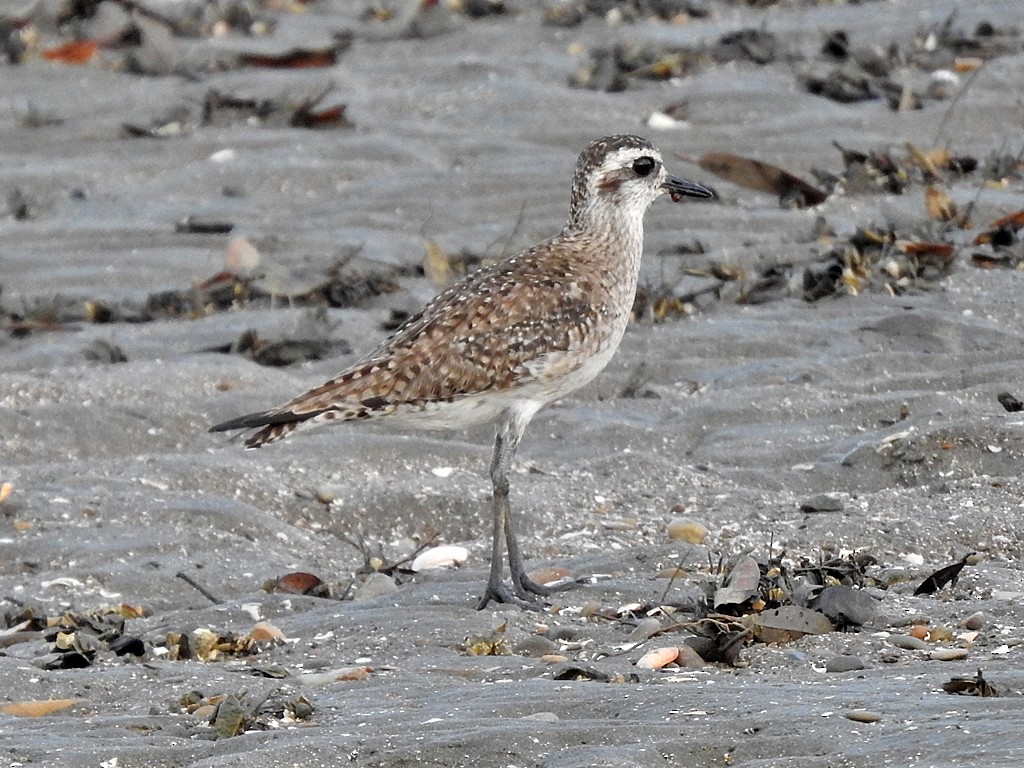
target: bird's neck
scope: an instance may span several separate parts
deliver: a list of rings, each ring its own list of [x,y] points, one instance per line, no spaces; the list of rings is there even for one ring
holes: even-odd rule
[[[639,273],[644,237],[643,218],[617,207],[608,207],[597,211],[584,209],[570,219],[559,239],[575,241],[586,247],[580,248],[581,257],[603,270],[616,273],[624,280],[635,282]]]

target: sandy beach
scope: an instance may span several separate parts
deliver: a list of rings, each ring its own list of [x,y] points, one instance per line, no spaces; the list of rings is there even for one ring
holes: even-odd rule
[[[103,2],[64,19],[51,1],[0,9],[0,190],[0,559],[0,763],[12,766],[236,766],[711,767],[1019,766],[1024,759],[1024,463],[1024,370],[1020,228],[1024,227],[1024,12],[1014,0],[829,3],[651,2],[402,4],[322,0],[292,5]],[[648,213],[638,315],[605,373],[536,416],[516,457],[511,492],[530,569],[562,569],[581,583],[533,613],[504,605],[475,610],[489,561],[491,428],[451,433],[403,432],[383,423],[333,426],[252,452],[210,425],[278,404],[340,372],[441,289],[440,275],[516,252],[557,233],[565,221],[573,162],[591,139],[619,132],[643,134],[661,149],[670,172],[717,187],[716,204],[657,202]],[[636,665],[649,650],[683,647],[732,564],[747,555],[762,564],[762,579],[804,580],[835,562],[869,609],[842,631],[741,641],[733,664],[681,657],[659,669]],[[822,192],[824,202],[804,207],[712,172],[711,155],[750,158],[784,169]],[[461,567],[411,572],[408,557],[434,545],[466,548]],[[968,557],[958,581],[915,597],[929,573]],[[955,695],[942,685],[980,673],[999,696]],[[697,543],[668,536],[679,517],[707,530]],[[24,716],[23,702],[65,702],[40,716]],[[294,589],[292,573],[315,574],[318,588]]]

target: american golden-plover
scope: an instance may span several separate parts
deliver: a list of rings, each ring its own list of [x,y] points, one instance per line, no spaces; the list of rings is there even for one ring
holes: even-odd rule
[[[214,426],[211,431],[259,428],[244,444],[251,449],[283,438],[301,427],[385,417],[422,428],[454,429],[492,422],[498,425],[489,472],[492,483],[493,536],[489,578],[478,608],[496,600],[531,608],[535,595],[550,595],[553,588],[535,583],[526,573],[509,504],[509,470],[525,428],[540,408],[588,383],[606,366],[619,344],[631,315],[641,262],[644,212],[660,196],[714,198],[714,190],[667,174],[660,153],[647,139],[619,134],[595,141],[579,155],[573,178],[568,222],[559,236],[471,273],[435,298],[369,354],[327,382],[274,409],[243,416]],[[503,580],[505,546],[510,567],[511,590]]]

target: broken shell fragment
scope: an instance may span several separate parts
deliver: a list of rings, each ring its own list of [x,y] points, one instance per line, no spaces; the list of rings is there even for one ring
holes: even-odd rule
[[[461,565],[468,557],[468,551],[465,547],[446,545],[428,549],[418,555],[411,564],[411,570],[417,572]]]
[[[645,669],[660,669],[675,662],[679,657],[679,649],[676,647],[664,647],[650,650],[646,653],[636,662],[636,666]]]

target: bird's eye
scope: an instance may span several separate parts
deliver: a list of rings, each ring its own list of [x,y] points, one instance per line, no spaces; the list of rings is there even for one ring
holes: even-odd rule
[[[652,157],[644,156],[635,160],[632,166],[633,171],[638,175],[642,177],[648,176],[656,167],[656,162]]]

